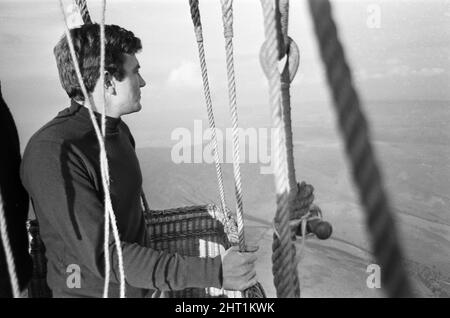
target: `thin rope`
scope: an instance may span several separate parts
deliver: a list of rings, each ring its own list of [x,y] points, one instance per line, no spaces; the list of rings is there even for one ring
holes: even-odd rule
[[[236,94],[236,85],[234,65],[233,46],[233,0],[221,0],[225,42],[228,85],[228,91],[230,111],[232,124],[233,146],[233,171],[235,187],[236,207],[237,222],[239,241],[239,248],[242,252],[246,250],[244,227],[244,220],[242,184],[241,180],[240,163],[240,152],[239,135],[238,118]]]
[[[146,196],[142,187],[141,192],[141,196],[142,204],[144,208],[144,211],[150,211],[150,207],[146,198]]]
[[[20,298],[20,291],[16,271],[14,260],[9,239],[9,235],[7,227],[3,205],[3,201],[0,190],[0,227],[2,243],[4,252],[6,257],[7,265],[10,281],[12,292],[14,298]]]
[[[72,60],[83,95],[89,111],[90,116],[100,147],[100,159],[102,182],[104,190],[105,202],[105,210],[109,215],[118,256],[118,264],[120,276],[120,297],[125,298],[125,275],[124,271],[122,249],[120,245],[120,240],[118,232],[116,219],[112,205],[109,184],[110,177],[105,145],[104,138],[96,121],[92,106],[95,102],[90,100],[90,99],[83,81],[78,62],[73,45],[73,40],[71,36],[69,28],[67,24],[67,19],[62,1],[63,0],[59,0],[60,7],[63,17],[66,37],[68,42]],[[105,268],[106,266],[106,262],[109,262],[109,257],[107,261],[105,258]],[[105,255],[109,252],[105,251]],[[108,219],[104,221],[107,223]]]
[[[110,275],[110,271],[109,244],[109,240],[110,234],[109,230],[110,224],[109,213],[108,209],[105,209],[104,217],[105,221],[104,226],[104,236],[105,270],[105,278],[104,285],[103,298],[108,298]],[[105,83],[104,75],[105,65],[105,27],[104,29],[106,10],[106,1],[104,0],[102,2],[102,17],[100,27],[100,83]],[[102,136],[105,141],[106,133],[106,117],[105,88],[105,84],[101,85],[102,90],[102,100],[101,98],[102,105],[101,128]],[[88,11],[86,10],[88,18],[89,16]],[[99,160],[103,160],[102,156]],[[106,165],[103,163],[103,167]]]
[[[75,0],[75,2],[77,6],[78,7],[84,24],[91,24],[92,22],[87,6],[86,0]]]
[[[230,219],[230,213],[226,205],[222,170],[219,157],[215,123],[208,77],[203,38],[199,7],[199,0],[189,0],[191,16],[194,25],[194,29],[197,41],[199,56],[204,92],[207,109],[209,125],[212,132],[212,139],[215,165],[222,210],[227,218]]]
[[[295,247],[291,239],[291,230],[289,224],[290,213],[289,200],[289,187],[285,127],[283,117],[283,112],[281,102],[281,87],[280,74],[278,70],[278,60],[279,54],[278,37],[275,12],[272,0],[261,0],[264,19],[265,35],[266,41],[261,50],[261,54],[260,58],[266,73],[269,83],[269,89],[270,103],[272,111],[272,123],[275,128],[278,135],[277,142],[275,143],[274,170],[274,176],[276,193],[277,207],[274,223],[278,225],[278,230],[279,236],[274,234],[272,262],[273,262],[274,283],[277,291],[277,296],[285,298],[299,297],[300,292],[295,265]]]
[[[382,285],[390,297],[412,297],[412,293],[409,281],[404,269],[401,249],[399,243],[394,219],[387,196],[384,190],[381,173],[378,167],[374,151],[370,141],[368,124],[361,108],[358,95],[353,85],[350,70],[346,60],[343,48],[339,40],[335,23],[332,16],[331,6],[328,0],[308,0],[322,59],[326,69],[328,83],[332,93],[341,133],[344,139],[347,154],[351,164],[354,182],[358,189],[360,200],[366,212],[367,225],[372,238],[372,249],[379,264],[383,270]]]

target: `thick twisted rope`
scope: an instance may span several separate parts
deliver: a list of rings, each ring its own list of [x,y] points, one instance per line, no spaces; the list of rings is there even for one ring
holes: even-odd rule
[[[273,253],[272,257],[273,265],[272,269],[274,276],[274,282],[277,292],[277,297],[299,297],[300,293],[296,270],[295,261],[295,247],[291,239],[291,230],[289,224],[290,215],[289,198],[289,187],[285,130],[283,118],[283,112],[281,102],[281,88],[280,75],[278,69],[278,59],[279,55],[278,38],[275,10],[272,5],[274,1],[268,0],[261,0],[264,18],[265,35],[266,41],[261,50],[261,54],[260,59],[269,81],[269,91],[273,125],[277,131],[278,137],[275,146],[274,171],[275,186],[277,198],[277,209],[274,221],[278,226],[278,235],[274,234]]]
[[[100,162],[102,179],[102,183],[104,190],[105,202],[105,232],[109,231],[109,223],[111,224],[118,257],[118,263],[120,278],[120,297],[125,298],[125,276],[123,262],[123,258],[115,215],[112,204],[109,186],[110,184],[109,169],[106,152],[104,136],[100,130],[94,114],[92,104],[95,102],[89,98],[81,73],[73,44],[73,40],[67,23],[67,19],[62,1],[63,0],[59,0],[60,7],[63,17],[66,37],[68,42],[72,60],[77,76],[90,116],[100,147]],[[109,251],[109,247],[107,243],[105,243],[105,267],[105,279],[107,283],[105,283],[104,297],[107,297],[108,293],[108,289],[109,279],[107,280],[106,279],[109,275],[109,270],[106,272],[106,268],[110,266]],[[103,14],[105,9],[105,1],[103,4]],[[108,235],[108,243],[109,239],[109,233],[104,233]],[[104,18],[102,18],[102,23],[104,23]],[[105,73],[102,69],[100,73]]]
[[[288,47],[288,33],[289,11],[289,0],[275,0],[275,9],[276,23],[278,31],[278,37],[279,57],[280,61],[282,59],[288,50],[287,45]]]
[[[289,192],[299,189],[295,194],[300,194],[299,187],[296,180],[293,146],[293,137],[291,119],[290,84],[296,75],[299,65],[299,51],[294,41],[288,35],[289,7],[289,0],[279,0],[275,1],[276,9],[279,48],[284,51],[279,51],[279,60],[286,55],[286,60],[284,68],[281,74],[281,103],[283,111],[283,116],[285,133],[286,153],[289,187]],[[293,274],[292,278],[294,286],[297,288],[298,297],[300,297],[300,284],[297,271],[297,266],[299,258],[296,257],[296,248],[292,244],[292,258]],[[294,217],[293,204],[293,200],[289,200],[289,214],[291,221]],[[279,239],[276,235],[272,245],[273,253],[279,248]],[[303,200],[301,204],[305,206],[307,202]],[[302,240],[302,247],[306,242]]]
[[[236,204],[236,218],[238,230],[239,244],[240,251],[245,251],[246,249],[243,215],[243,199],[240,166],[240,154],[239,135],[238,118],[236,94],[236,86],[234,66],[233,45],[233,15],[232,0],[221,0],[225,42],[227,71],[229,104],[232,124],[233,146],[233,168],[235,188]]]
[[[212,138],[214,157],[217,178],[221,203],[221,207],[228,219],[230,219],[230,214],[226,205],[222,171],[219,156],[214,115],[212,105],[211,95],[210,91],[209,84],[203,39],[202,28],[199,7],[199,0],[189,0],[190,10],[197,42],[201,69],[204,92],[208,116],[209,126],[212,132]]]
[[[290,52],[290,48],[296,46],[292,39],[288,37],[289,0],[280,0],[275,2],[278,9],[276,12],[279,17],[277,20],[279,23],[278,30],[279,48],[284,50],[279,58],[280,59],[287,55],[285,67],[281,75],[281,96],[284,122],[285,126],[286,145],[289,183],[290,191],[298,186],[295,175],[295,170],[293,150],[293,138],[291,120],[290,89],[290,84],[294,77],[298,69],[299,61],[299,55],[298,50]],[[293,52],[296,52],[296,55],[289,55]],[[289,66],[294,65],[294,70]]]
[[[353,84],[349,67],[346,61],[343,49],[338,37],[336,26],[333,20],[330,3],[326,0],[308,0],[323,61],[326,68],[328,83],[332,91],[335,106],[341,131],[345,141],[346,150],[352,166],[353,179],[359,190],[359,196],[367,214],[367,225],[372,238],[372,246],[375,256],[383,271],[382,278],[382,285],[390,297],[405,297],[412,296],[409,283],[402,264],[402,252],[399,245],[395,224],[386,193],[383,187],[381,174],[376,162],[375,155],[370,141],[368,124],[362,112],[358,96]]]
[[[91,24],[92,22],[92,21],[90,17],[89,10],[88,11],[86,0],[75,0],[75,2],[77,6],[78,7],[84,24]]]
[[[7,267],[9,275],[11,286],[12,293],[14,298],[20,298],[20,291],[16,271],[14,260],[9,239],[9,234],[7,228],[7,222],[6,224],[5,214],[3,206],[3,200],[1,194],[0,190],[0,226],[1,238],[4,252],[6,257]]]

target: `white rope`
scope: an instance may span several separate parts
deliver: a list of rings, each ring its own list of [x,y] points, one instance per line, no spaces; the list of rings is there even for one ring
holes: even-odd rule
[[[276,142],[274,145],[274,175],[275,187],[277,198],[277,210],[275,219],[279,226],[277,230],[279,236],[274,236],[273,251],[272,259],[273,263],[274,282],[277,290],[277,297],[298,297],[300,293],[297,273],[295,265],[295,247],[291,240],[291,231],[289,225],[289,207],[288,196],[289,186],[287,157],[285,129],[285,124],[283,118],[283,111],[281,103],[281,77],[278,68],[278,58],[279,54],[277,33],[276,16],[275,11],[273,7],[274,3],[270,0],[260,0],[262,6],[264,19],[265,35],[266,41],[261,50],[260,60],[269,82],[269,92],[272,115],[272,124],[278,134]]]
[[[2,243],[7,262],[7,266],[9,274],[12,292],[14,298],[20,298],[20,292],[16,272],[14,260],[11,249],[5,216],[3,206],[3,199],[0,193],[0,227]]]
[[[109,285],[110,275],[110,269],[109,246],[109,228],[110,224],[109,211],[105,207],[104,216],[105,221],[104,224],[104,245],[105,273],[105,278],[104,285],[103,298],[108,298]],[[104,83],[105,55],[105,36],[104,32],[105,14],[106,3],[102,0],[102,17],[100,27],[100,83]],[[102,106],[101,127],[101,131],[104,139],[106,135],[106,118],[105,111],[106,113],[105,98],[105,86],[101,84],[102,92]],[[105,162],[101,166],[105,167]],[[102,156],[99,160],[103,160]]]
[[[205,98],[207,109],[209,126],[212,133],[211,141],[213,145],[213,149],[215,165],[221,203],[222,210],[227,217],[227,219],[230,219],[230,214],[226,204],[223,177],[219,156],[218,145],[216,134],[216,129],[213,109],[208,77],[204,46],[202,29],[200,17],[199,4],[199,0],[189,0],[192,20],[194,25],[194,29],[198,47],[198,51]]]
[[[100,161],[103,189],[104,187],[105,203],[105,216],[108,214],[109,218],[105,217],[105,227],[111,222],[112,229],[118,256],[118,261],[120,277],[120,297],[125,298],[125,275],[124,271],[122,249],[121,249],[116,220],[112,205],[109,184],[110,177],[105,145],[104,140],[104,136],[101,132],[95,118],[92,105],[94,101],[90,99],[83,81],[78,62],[73,45],[73,41],[67,23],[67,19],[62,1],[63,0],[59,0],[60,7],[63,17],[65,27],[65,31],[73,63],[82,92],[89,111],[90,116],[100,147]],[[106,274],[106,266],[109,265],[109,256],[107,259],[106,257],[109,253],[109,246],[105,249],[105,277],[110,273]],[[106,296],[104,292],[104,297],[107,297],[107,289],[106,291]],[[100,84],[104,87],[104,82]]]
[[[241,251],[245,251],[246,249],[244,226],[243,196],[240,167],[240,148],[239,137],[238,116],[236,94],[236,86],[234,66],[233,33],[233,15],[232,0],[221,0],[225,42],[226,58],[228,85],[229,105],[232,124],[233,146],[233,172],[235,188],[237,225],[238,226],[239,246]]]

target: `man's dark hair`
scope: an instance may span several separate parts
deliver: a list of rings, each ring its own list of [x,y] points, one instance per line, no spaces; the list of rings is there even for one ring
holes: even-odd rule
[[[81,73],[88,93],[93,91],[99,78],[100,60],[100,28],[99,24],[87,24],[70,31],[73,41],[74,47],[79,64]],[[133,32],[127,30],[116,25],[105,25],[105,69],[118,80],[122,80],[125,74],[123,66],[125,58],[123,54],[134,54],[138,52],[142,49],[141,40],[134,36]],[[55,47],[54,51],[61,84],[70,98],[74,98],[78,100],[85,100],[76,75],[75,69],[72,62],[69,46],[65,35],[64,34]]]

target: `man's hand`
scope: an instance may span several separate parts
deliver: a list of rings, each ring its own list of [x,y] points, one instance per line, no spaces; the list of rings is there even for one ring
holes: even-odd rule
[[[226,250],[222,257],[223,288],[229,290],[237,290],[242,291],[256,284],[257,280],[255,268],[255,262],[257,258],[255,253],[258,248],[248,248],[246,252],[239,252],[239,249],[236,245]]]

